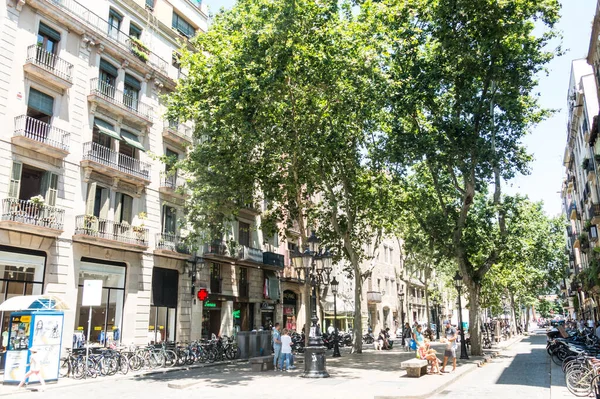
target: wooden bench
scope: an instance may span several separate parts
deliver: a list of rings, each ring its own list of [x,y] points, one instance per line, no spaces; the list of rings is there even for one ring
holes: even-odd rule
[[[413,377],[417,378],[423,375],[427,374],[428,362],[427,360],[417,359],[415,358],[401,363],[401,368],[406,369],[408,377]]]
[[[249,361],[251,368],[253,372],[259,372],[263,371],[274,370],[273,359],[273,355],[266,356],[256,357],[250,358]]]

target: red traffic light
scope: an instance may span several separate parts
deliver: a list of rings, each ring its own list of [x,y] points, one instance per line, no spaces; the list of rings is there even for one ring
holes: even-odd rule
[[[207,289],[205,288],[200,288],[197,293],[197,297],[200,301],[204,301],[208,299],[209,293]]]

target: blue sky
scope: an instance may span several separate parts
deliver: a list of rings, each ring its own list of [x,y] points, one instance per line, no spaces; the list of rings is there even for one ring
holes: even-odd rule
[[[531,165],[531,174],[526,176],[519,176],[504,186],[504,192],[508,194],[522,193],[528,195],[530,199],[544,202],[544,209],[550,215],[554,216],[561,212],[561,201],[559,193],[564,172],[562,161],[566,139],[566,99],[569,79],[571,60],[586,57],[590,40],[591,26],[595,10],[596,0],[563,0],[562,17],[558,27],[563,33],[563,48],[567,50],[565,55],[554,59],[549,66],[549,76],[540,76],[538,90],[541,96],[541,106],[561,110],[551,118],[534,128],[531,134],[523,141],[535,158]],[[233,6],[236,0],[204,0],[213,14],[222,7],[228,8]]]

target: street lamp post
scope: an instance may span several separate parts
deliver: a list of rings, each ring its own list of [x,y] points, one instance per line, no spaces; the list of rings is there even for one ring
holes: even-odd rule
[[[437,299],[434,299],[433,303],[435,312],[436,332],[436,338],[439,342],[440,337],[439,334],[440,327],[439,322],[439,305]]]
[[[334,298],[334,334],[335,332],[334,340],[333,357],[341,357],[339,346],[339,336],[337,322],[337,307],[336,300],[338,289],[339,283],[334,276],[330,284]]]
[[[323,378],[330,377],[326,369],[325,356],[326,349],[323,344],[321,331],[318,325],[318,319],[316,305],[316,291],[319,286],[327,286],[330,280],[332,257],[327,251],[323,252],[319,245],[319,241],[313,232],[307,241],[308,245],[303,253],[297,251],[291,255],[294,266],[299,274],[303,271],[305,278],[305,283],[310,284],[311,290],[310,312],[311,314],[311,327],[309,332],[308,343],[305,349],[304,374],[301,376],[307,378]]]
[[[400,302],[401,322],[401,332],[402,330],[401,336],[402,334],[401,343],[404,348],[405,347],[404,326],[405,321],[404,314],[404,295],[405,295],[402,288],[398,294],[398,295]]]
[[[463,285],[463,278],[458,271],[457,271],[454,277],[454,285],[458,292],[459,320],[461,339],[461,352],[460,359],[469,359],[467,352],[465,339],[464,334],[464,330],[462,320],[462,314],[461,293]]]

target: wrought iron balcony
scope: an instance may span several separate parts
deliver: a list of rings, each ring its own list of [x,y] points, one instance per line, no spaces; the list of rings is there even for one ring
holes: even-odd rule
[[[148,183],[150,179],[150,164],[112,150],[94,142],[86,142],[83,147],[83,161],[90,161],[97,165],[108,168],[105,171],[102,167],[100,172],[107,174],[113,174],[110,172],[118,172],[124,180],[129,180],[134,184],[139,183],[139,178]],[[98,168],[93,165],[83,165],[94,168]]]
[[[285,264],[285,259],[284,255],[272,252],[264,252],[263,254],[263,258],[262,263],[269,265],[275,266],[279,267],[284,268]]]
[[[159,192],[170,195],[182,198],[186,196],[185,187],[185,179],[177,174],[168,175],[162,172],[159,188]]]
[[[229,252],[227,246],[223,241],[219,240],[214,240],[209,244],[205,244],[204,247],[204,254],[211,255],[225,256],[229,256]]]
[[[66,89],[71,87],[73,83],[73,65],[56,55],[47,51],[42,47],[37,44],[27,47],[27,55],[26,62],[24,66],[25,71],[41,78],[45,81],[54,85],[62,89]]]
[[[262,250],[245,246],[241,245],[237,255],[238,259],[245,260],[249,260],[260,263],[263,263],[263,254]]]
[[[84,236],[88,237],[144,247],[148,247],[149,229],[141,226],[132,226],[127,223],[119,223],[104,219],[98,218],[92,215],[78,215],[76,219],[75,235]]]
[[[112,52],[118,51],[122,53],[132,54],[155,70],[163,75],[168,77],[168,73],[169,63],[158,55],[148,49],[144,48],[143,52],[146,56],[140,56],[138,51],[133,48],[136,46],[135,41],[128,35],[122,31],[114,27],[106,20],[102,18],[83,5],[74,0],[34,0],[32,5],[40,9],[44,12],[51,12],[55,14],[57,10],[68,17],[65,21],[71,26],[81,24],[95,33],[98,37],[105,38],[117,46],[106,46],[105,49]]]
[[[156,248],[159,250],[164,250],[174,252],[185,255],[190,255],[190,251],[189,247],[180,236],[174,234],[166,233],[160,233],[156,235]]]
[[[367,302],[370,303],[381,303],[382,301],[382,296],[381,292],[375,291],[368,291],[367,294]]]
[[[30,149],[58,158],[64,158],[69,152],[70,133],[54,126],[31,117],[24,115],[15,117],[15,134],[12,139],[13,143],[21,146]]]
[[[90,82],[90,94],[87,99],[113,111],[126,111],[121,113],[124,117],[133,116],[136,122],[145,123],[143,122],[152,123],[153,117],[153,108],[142,102],[137,98],[122,91],[117,89],[113,86],[97,78],[93,78]]]
[[[591,223],[596,225],[600,224],[600,204],[592,204],[588,209],[589,215],[591,219]]]
[[[165,120],[163,130],[163,138],[178,145],[183,146],[193,143],[193,132],[192,128],[176,122]]]
[[[22,200],[14,198],[4,198],[2,202],[1,224],[9,228],[16,230],[36,233],[47,236],[58,236],[63,229],[64,218],[65,210],[60,208],[43,204],[38,204],[28,200]],[[54,230],[53,232],[47,230]]]

